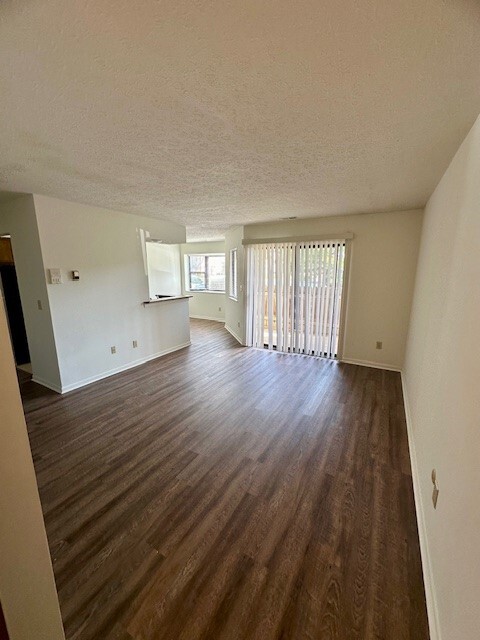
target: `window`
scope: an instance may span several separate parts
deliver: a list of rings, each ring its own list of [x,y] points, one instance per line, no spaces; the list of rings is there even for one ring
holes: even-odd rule
[[[186,256],[186,288],[193,292],[196,291],[225,292],[225,256],[221,254],[196,254]]]
[[[231,298],[237,299],[237,248],[230,250],[229,273],[229,294]]]

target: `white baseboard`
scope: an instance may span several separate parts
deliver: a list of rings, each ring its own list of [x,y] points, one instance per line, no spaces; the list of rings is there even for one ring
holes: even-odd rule
[[[420,479],[417,460],[412,421],[404,377],[403,371],[401,377],[406,419],[409,449],[411,464],[412,474],[420,547],[422,562],[427,607],[430,635],[430,640],[441,640],[441,635],[439,622],[438,609],[436,600],[432,569],[427,537],[423,502],[420,487]]]
[[[137,360],[104,372],[100,374],[86,378],[71,384],[62,386],[62,388],[59,392],[63,394],[85,386],[100,380],[117,374],[136,367],[150,361],[186,347],[191,345],[190,341],[176,346]]]
[[[53,383],[51,383],[40,378],[34,375],[33,375],[31,379],[34,382],[43,386],[60,394],[62,393],[62,390],[60,386]]]
[[[229,327],[225,324],[224,328],[243,346],[245,346],[245,345],[239,336]]]
[[[387,364],[369,361],[360,360],[347,358],[341,358],[341,362],[345,363],[373,368],[398,372],[401,372],[401,368],[394,365]]]
[[[214,317],[205,316],[195,315],[190,315],[189,317],[193,319],[198,319],[214,321],[219,322],[224,322],[224,318]]]

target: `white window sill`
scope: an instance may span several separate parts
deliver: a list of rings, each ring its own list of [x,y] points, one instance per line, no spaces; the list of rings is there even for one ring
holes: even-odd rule
[[[225,291],[220,291],[200,290],[186,290],[186,293],[190,295],[203,294],[216,294],[225,295]]]

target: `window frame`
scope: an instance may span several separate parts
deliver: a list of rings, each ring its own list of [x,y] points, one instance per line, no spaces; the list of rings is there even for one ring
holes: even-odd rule
[[[184,255],[185,285],[185,290],[191,293],[209,293],[225,295],[226,291],[226,266],[225,253],[189,253]],[[224,289],[221,290],[217,289],[209,289],[208,264],[208,259],[212,257],[218,258],[219,257],[224,259],[224,274],[225,282]],[[192,273],[195,274],[205,274],[205,289],[192,289],[191,278]],[[190,266],[190,257],[201,257],[205,259],[205,271],[191,271]]]
[[[238,252],[237,247],[230,249],[229,254],[229,284],[228,282],[229,290],[229,298],[235,301],[238,301]]]

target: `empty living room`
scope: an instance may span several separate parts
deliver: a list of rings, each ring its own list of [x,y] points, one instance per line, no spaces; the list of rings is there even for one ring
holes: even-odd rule
[[[479,0],[366,0],[124,1],[6,0],[0,4],[0,526],[0,640],[478,640],[480,636],[480,350],[476,332],[480,324],[480,6]]]

